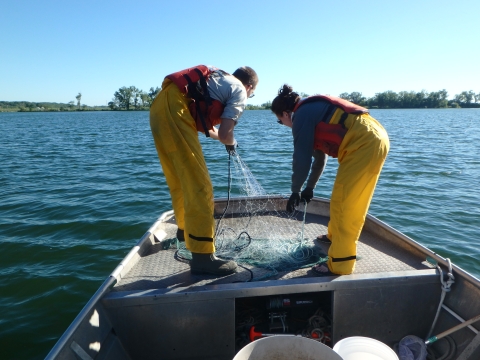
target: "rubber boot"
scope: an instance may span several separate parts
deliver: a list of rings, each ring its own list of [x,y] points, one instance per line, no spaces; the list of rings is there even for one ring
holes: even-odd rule
[[[226,260],[222,260],[218,258],[213,254],[192,253],[192,259],[190,262],[191,274],[210,274],[223,276],[224,275],[228,275],[236,272],[237,266],[236,261]]]
[[[179,228],[177,228],[177,232],[176,235],[177,239],[179,242],[183,242],[185,241],[184,234],[184,230]]]

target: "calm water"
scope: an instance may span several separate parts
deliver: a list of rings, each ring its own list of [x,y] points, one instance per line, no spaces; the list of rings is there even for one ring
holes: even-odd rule
[[[0,359],[42,359],[104,280],[162,212],[170,209],[168,190],[163,177],[150,132],[147,112],[93,112],[83,113],[0,113]],[[390,136],[391,148],[370,209],[372,214],[480,278],[480,150],[480,109],[443,109],[439,110],[377,110],[371,112],[386,128]],[[240,155],[267,193],[289,194],[292,144],[290,130],[278,125],[269,111],[250,111],[245,114],[236,130]],[[227,196],[227,153],[218,142],[202,139],[215,190],[215,197]],[[318,184],[315,195],[329,198],[337,165],[335,160],[330,158],[324,175]]]

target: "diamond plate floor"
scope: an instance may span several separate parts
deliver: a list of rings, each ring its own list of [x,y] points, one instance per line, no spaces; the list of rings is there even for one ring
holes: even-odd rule
[[[164,243],[156,243],[150,247],[148,252],[144,254],[135,266],[115,286],[111,291],[135,291],[153,289],[169,289],[249,281],[252,277],[256,279],[271,275],[271,271],[252,266],[239,267],[237,273],[224,277],[219,277],[207,275],[194,275],[190,274],[188,262],[183,261],[176,256],[176,249],[172,248],[164,250]],[[397,247],[368,232],[363,231],[359,240],[357,250],[358,259],[356,265],[355,274],[362,274],[422,269],[426,269],[422,259],[413,256],[405,249]],[[290,239],[301,230],[301,218],[293,219],[266,213],[261,219],[244,217],[227,217],[222,219],[222,227],[242,228],[248,225],[249,233],[253,238],[261,238],[274,229],[286,229],[285,236]],[[327,230],[328,218],[319,215],[307,214],[305,221],[304,236],[311,244],[317,246],[320,252],[328,253],[328,245],[317,243],[314,239],[319,235],[326,234]],[[317,276],[308,268],[287,272],[281,272],[268,278],[267,280],[300,278]],[[167,233],[167,239],[175,238],[177,228],[172,215],[162,226],[162,230]],[[254,221],[260,221],[257,225]]]

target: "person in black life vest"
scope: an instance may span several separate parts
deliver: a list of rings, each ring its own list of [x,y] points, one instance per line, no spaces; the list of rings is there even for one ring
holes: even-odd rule
[[[152,103],[150,111],[150,124],[157,152],[170,192],[176,222],[178,227],[177,234],[178,240],[185,241],[186,248],[192,252],[190,267],[192,273],[226,275],[236,271],[237,265],[234,261],[223,260],[215,256],[213,187],[202,150],[197,131],[224,144],[229,156],[236,155],[237,144],[234,134],[234,130],[245,108],[247,99],[253,95],[258,83],[258,76],[252,68],[245,66],[239,68],[231,75],[222,70],[204,65],[200,65],[165,76],[161,90]]]
[[[286,207],[287,212],[293,212],[300,201],[309,202],[313,197],[313,192],[327,162],[327,154],[337,159],[339,164],[331,196],[330,207],[330,216],[327,235],[317,236],[317,240],[330,244],[327,262],[316,264],[312,269],[318,276],[344,275],[353,273],[355,267],[358,241],[379,176],[390,147],[388,134],[379,122],[370,116],[367,109],[337,97],[317,95],[303,99],[286,83],[279,91],[272,103],[272,111],[276,116],[279,123],[292,128],[294,148],[293,156],[291,194]],[[306,187],[301,190],[306,181]]]

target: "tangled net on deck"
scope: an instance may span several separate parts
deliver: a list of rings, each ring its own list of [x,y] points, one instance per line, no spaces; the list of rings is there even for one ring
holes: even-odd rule
[[[322,256],[312,242],[304,238],[305,211],[303,215],[303,221],[298,221],[297,218],[287,213],[282,209],[275,209],[268,195],[238,154],[229,158],[233,164],[232,170],[229,163],[229,180],[234,179],[229,189],[229,199],[233,189],[243,197],[247,198],[244,204],[245,212],[236,218],[235,228],[222,224],[223,216],[217,220],[215,235],[216,255],[222,258],[235,260],[241,266],[247,269],[253,267],[262,268],[268,271],[261,276],[249,280],[259,280],[277,275],[281,271],[290,271],[311,266],[321,260]],[[179,254],[183,259],[191,259],[191,255],[185,248],[184,243],[176,243],[180,247]],[[274,223],[271,219],[279,217],[286,220],[280,226],[278,221]],[[255,199],[248,202],[248,198]]]

